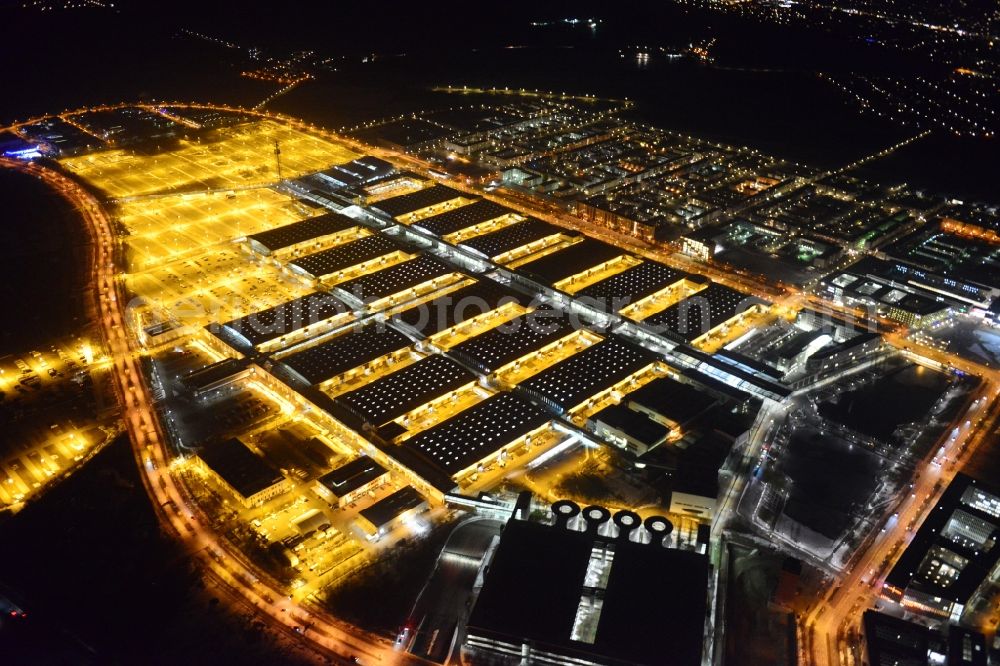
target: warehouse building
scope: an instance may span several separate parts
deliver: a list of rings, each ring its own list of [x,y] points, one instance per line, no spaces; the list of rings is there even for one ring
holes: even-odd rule
[[[227,491],[246,508],[258,506],[290,489],[290,485],[283,475],[238,439],[233,438],[207,445],[200,451],[194,459],[202,471],[213,477],[218,484]]]
[[[462,650],[466,662],[513,666],[526,663],[559,666],[651,666],[655,665],[700,666],[703,652],[709,583],[709,561],[703,554],[664,547],[664,537],[673,529],[668,520],[652,517],[643,522],[638,515],[625,510],[613,515],[602,507],[581,508],[569,501],[554,504],[555,526],[513,517],[506,525],[491,558],[483,568],[485,579],[470,614]],[[578,530],[567,527],[577,522]]]
[[[369,491],[380,486],[389,480],[389,472],[378,463],[369,457],[363,455],[348,463],[335,469],[319,478],[313,486],[315,492],[332,506],[341,508],[355,501]]]
[[[369,540],[375,541],[389,532],[400,523],[424,510],[429,506],[426,501],[412,486],[406,486],[380,500],[369,507],[360,511],[356,522],[358,526],[365,534]]]

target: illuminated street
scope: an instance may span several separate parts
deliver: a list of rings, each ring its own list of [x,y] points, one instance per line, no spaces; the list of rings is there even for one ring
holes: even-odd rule
[[[1000,552],[994,547],[1000,524],[1000,218],[988,184],[996,113],[995,11],[968,6],[740,2],[675,0],[662,6],[549,8],[480,16],[479,34],[424,35],[443,8],[395,8],[376,18],[370,8],[204,9],[160,20],[137,6],[39,1],[10,11],[18,28],[36,24],[54,58],[68,64],[99,48],[108,82],[56,80],[40,56],[38,82],[27,62],[10,63],[25,94],[0,115],[0,185],[10,203],[4,283],[12,307],[0,341],[0,538],[8,537],[0,580],[0,655],[9,640],[16,663],[232,663],[649,666],[986,666],[1000,660]],[[151,56],[121,58],[107,38],[114,32]],[[68,46],[86,29],[91,47]]]

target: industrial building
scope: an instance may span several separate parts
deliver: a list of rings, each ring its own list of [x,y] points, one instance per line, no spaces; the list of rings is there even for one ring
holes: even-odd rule
[[[692,342],[715,330],[720,328],[746,313],[762,307],[762,301],[720,284],[711,282],[707,287],[693,295],[643,320],[643,324],[650,326],[682,342]]]
[[[369,491],[381,485],[389,480],[389,471],[369,457],[363,455],[339,467],[322,476],[315,482],[313,487],[316,493],[332,506],[341,508],[355,501]]]
[[[597,282],[577,292],[576,296],[584,301],[595,305],[608,312],[617,312],[629,304],[638,301],[679,283],[686,278],[687,274],[670,268],[660,263],[646,260],[617,274]]]
[[[495,395],[445,421],[406,440],[402,445],[404,449],[419,456],[453,478],[495,460],[502,463],[511,451],[522,445],[530,445],[531,435],[546,427],[552,415],[531,403],[506,391]]]
[[[225,323],[210,330],[233,347],[245,351],[270,351],[287,346],[324,331],[350,322],[355,317],[349,306],[339,299],[327,293],[317,292]]]
[[[474,383],[477,377],[453,361],[441,355],[431,355],[396,372],[387,375],[351,392],[341,395],[337,399],[359,414],[369,423],[378,428],[400,417],[434,399],[447,396],[451,392]]]
[[[614,387],[642,370],[651,367],[658,359],[654,353],[630,343],[615,339],[606,339],[546,369],[522,383],[521,387],[531,395],[557,412],[571,411],[582,403]]]
[[[305,250],[311,245],[332,241],[340,235],[346,236],[359,229],[359,221],[338,213],[328,212],[323,214],[247,236],[251,248],[260,254],[268,255],[281,251],[288,253]]]
[[[199,467],[206,473],[213,477],[218,484],[226,490],[246,508],[258,506],[290,489],[290,484],[280,472],[250,449],[240,439],[233,438],[209,444],[202,448],[194,459]]]
[[[400,259],[405,257],[405,247],[385,235],[374,234],[353,241],[293,260],[289,265],[291,269],[310,278],[317,279],[327,276],[333,276],[355,266],[358,272],[384,265],[393,254]]]
[[[623,404],[607,406],[590,417],[590,423],[596,435],[606,442],[637,456],[665,442],[670,432],[668,428],[654,421],[644,414],[633,410]]]
[[[459,245],[496,262],[502,264],[541,250],[563,240],[569,240],[577,236],[560,228],[535,218],[530,218],[524,221],[462,241]]]
[[[663,541],[673,528],[666,519],[652,517],[643,522],[638,515],[626,510],[613,515],[601,506],[581,509],[570,501],[553,504],[555,526],[513,517],[505,526],[498,545],[483,567],[485,577],[469,617],[463,651],[468,662],[502,665],[530,664],[595,666],[656,665],[694,666],[702,664],[709,580],[709,558],[696,552],[666,548]]]
[[[372,323],[359,328],[353,327],[330,340],[283,358],[283,363],[308,385],[317,384],[337,376],[347,371],[376,361],[384,356],[403,349],[412,344],[410,339],[394,329]]]
[[[360,511],[356,522],[361,530],[365,533],[370,540],[377,540],[386,534],[401,522],[427,508],[427,503],[413,487],[405,486],[368,507]]]
[[[371,204],[370,208],[390,218],[400,219],[406,216],[414,217],[420,214],[426,217],[438,212],[439,207],[443,213],[443,204],[450,204],[459,205],[465,200],[473,200],[469,196],[462,192],[440,184],[436,184],[411,193],[388,198]]]
[[[421,219],[413,225],[434,235],[442,237],[515,213],[515,211],[500,204],[487,200],[477,200],[472,203],[435,215]]]

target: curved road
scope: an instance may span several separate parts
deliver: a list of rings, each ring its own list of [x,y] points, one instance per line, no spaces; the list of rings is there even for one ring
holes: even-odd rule
[[[423,664],[427,662],[395,650],[389,642],[334,619],[320,610],[308,608],[286,596],[276,585],[270,584],[248,566],[237,551],[202,525],[193,512],[184,492],[169,470],[170,455],[139,362],[139,354],[133,349],[125,319],[124,307],[127,302],[120,283],[116,280],[115,241],[109,218],[96,198],[71,179],[55,171],[36,164],[0,158],[0,167],[17,169],[42,180],[74,205],[87,222],[95,240],[96,253],[93,278],[97,287],[100,324],[107,348],[113,359],[113,374],[137,466],[162,526],[184,544],[204,572],[229,593],[231,600],[251,603],[272,627],[296,638],[304,638],[323,656],[351,663],[355,657],[363,664]]]

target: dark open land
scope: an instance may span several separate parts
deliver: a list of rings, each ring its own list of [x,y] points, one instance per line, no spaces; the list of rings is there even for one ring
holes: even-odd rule
[[[889,440],[900,425],[923,420],[949,384],[947,376],[921,366],[908,365],[897,369],[856,390],[845,392],[836,403],[825,403],[820,406],[820,413],[825,417],[841,423],[851,429],[884,441]]]
[[[844,440],[812,429],[803,429],[793,433],[789,441],[787,455],[782,466],[791,482],[788,499],[784,512],[791,518],[832,539],[836,538],[846,530],[879,485],[881,459],[860,445],[852,446]]]
[[[174,540],[162,534],[137,473],[127,439],[121,438],[98,454],[88,465],[17,515],[0,522],[0,588],[29,613],[26,619],[0,633],[0,651],[15,664],[208,664],[237,663],[246,664],[309,663],[303,655],[285,650],[248,614],[230,612],[202,582],[191,561]]]

